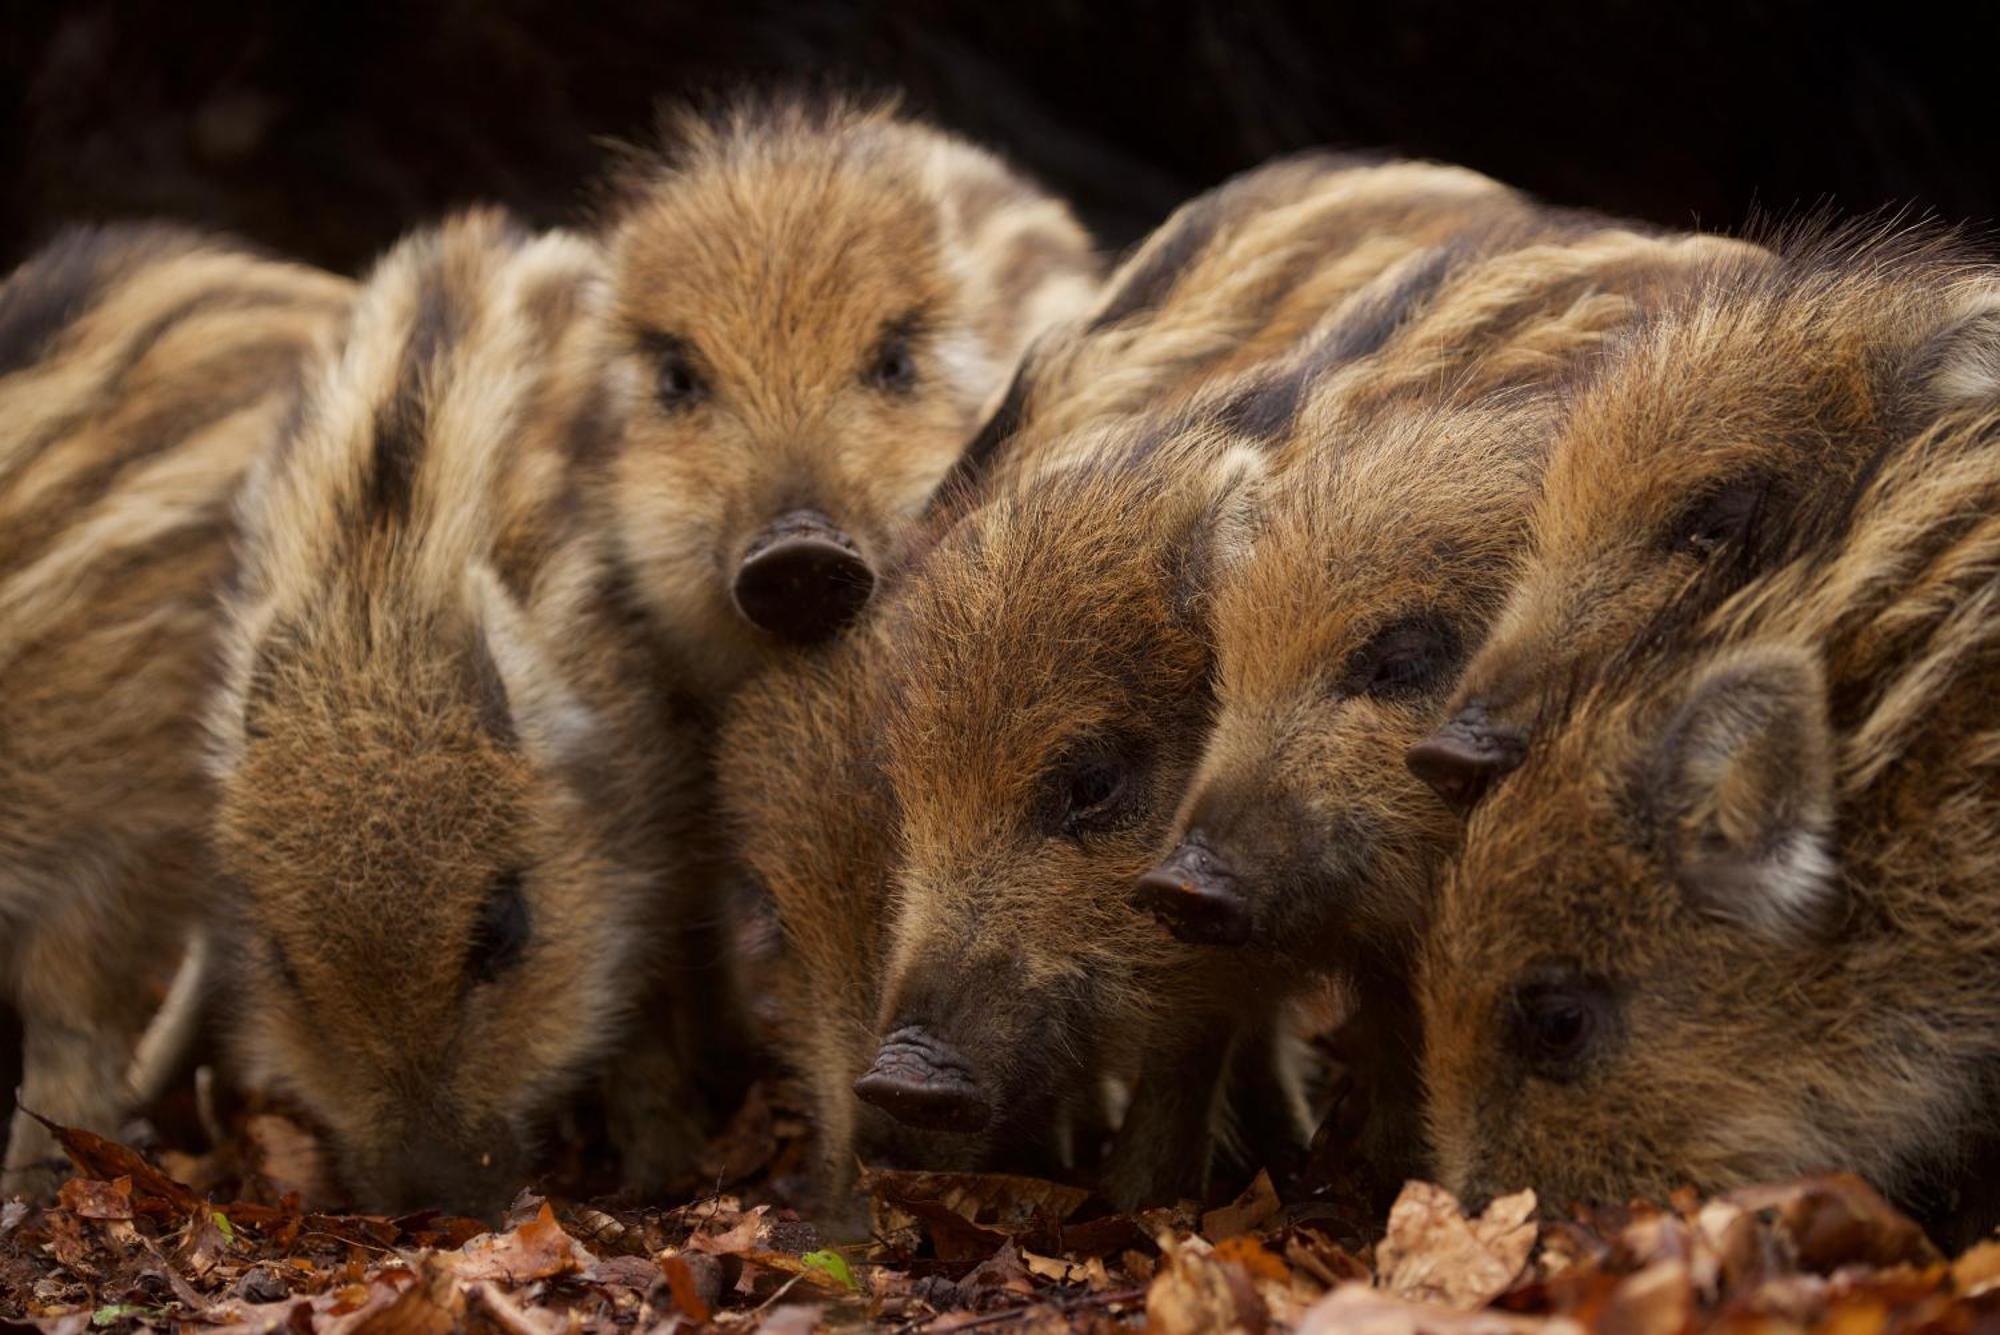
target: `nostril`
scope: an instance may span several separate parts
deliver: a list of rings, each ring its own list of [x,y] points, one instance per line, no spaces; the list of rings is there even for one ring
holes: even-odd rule
[[[1160,865],[1137,879],[1130,899],[1134,907],[1152,913],[1177,939],[1194,944],[1237,946],[1248,942],[1254,926],[1250,905],[1238,891],[1234,873],[1225,861],[1198,839],[1191,837]]]
[[[991,1118],[991,1106],[969,1062],[953,1047],[921,1026],[907,1025],[892,1031],[884,1040],[870,1069],[854,1084],[856,1095],[904,1124],[922,1129],[970,1133],[982,1129]]]
[[[875,574],[850,537],[825,516],[810,510],[789,512],[765,527],[750,543],[735,575],[732,592],[737,608],[747,621],[765,632],[792,643],[815,643],[830,637],[851,621],[868,602],[875,584]]]
[[[1489,718],[1483,703],[1469,704],[1431,736],[1413,745],[1406,754],[1406,763],[1411,772],[1461,815],[1469,811],[1495,782],[1521,765],[1526,756],[1527,734],[1522,728]]]

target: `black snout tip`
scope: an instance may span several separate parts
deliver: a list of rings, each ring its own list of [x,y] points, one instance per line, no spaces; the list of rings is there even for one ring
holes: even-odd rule
[[[751,625],[788,643],[809,644],[827,640],[852,621],[872,596],[876,576],[851,539],[820,514],[796,511],[772,523],[751,543],[736,572],[731,594],[740,613]]]
[[[1151,913],[1178,939],[1195,945],[1240,946],[1248,941],[1254,928],[1250,907],[1236,889],[1233,875],[1209,849],[1196,844],[1185,844],[1158,867],[1142,875],[1135,884],[1130,900],[1134,907]]]
[[[1404,757],[1409,770],[1461,815],[1470,811],[1494,783],[1521,765],[1526,755],[1526,738],[1520,732],[1488,723],[1482,711],[1470,709],[1454,718],[1436,733],[1413,745]]]
[[[991,1106],[964,1059],[946,1043],[918,1027],[905,1027],[890,1034],[884,1041],[871,1068],[854,1084],[855,1094],[903,1124],[925,1130],[966,1133],[982,1130],[991,1118]]]

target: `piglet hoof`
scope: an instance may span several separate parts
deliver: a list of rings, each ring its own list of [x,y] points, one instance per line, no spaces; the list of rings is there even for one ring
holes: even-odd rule
[[[854,1085],[856,1095],[908,1126],[930,1130],[966,1133],[980,1130],[990,1121],[991,1105],[979,1087],[969,1062],[955,1049],[919,1025],[906,1025],[891,1032],[884,1040],[870,1069]]]
[[[787,513],[772,522],[752,540],[737,569],[732,592],[738,610],[749,623],[783,641],[800,644],[823,642],[852,621],[872,596],[875,575],[852,541],[822,514],[804,510]]]
[[[1235,888],[1235,876],[1212,851],[1193,840],[1183,843],[1163,864],[1139,877],[1131,896],[1132,906],[1151,913],[1179,940],[1194,944],[1240,947],[1249,940],[1253,925],[1250,907]]]

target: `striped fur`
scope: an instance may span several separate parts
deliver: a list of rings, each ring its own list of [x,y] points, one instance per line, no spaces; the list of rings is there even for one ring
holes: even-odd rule
[[[900,562],[901,533],[964,446],[982,412],[1035,332],[1079,309],[1096,293],[1096,265],[1088,238],[1063,206],[982,150],[882,108],[778,102],[745,104],[712,119],[686,115],[672,123],[664,156],[638,160],[610,229],[615,288],[607,354],[635,403],[630,429],[605,475],[619,542],[657,624],[680,644],[708,691],[726,690],[784,647],[740,617],[730,592],[739,563],[772,523],[793,512],[818,511],[880,578]]]
[[[1359,1008],[1347,1034],[1357,1097],[1373,1105],[1356,1158],[1390,1192],[1420,1167],[1415,1129],[1415,1028],[1408,964],[1438,874],[1457,837],[1457,819],[1402,765],[1403,752],[1437,723],[1457,673],[1511,587],[1546,451],[1561,421],[1557,385],[1644,313],[1740,244],[1704,237],[1657,237],[1571,220],[1563,236],[1518,245],[1506,233],[1461,241],[1429,302],[1408,313],[1375,355],[1328,373],[1318,345],[1252,388],[1257,394],[1317,371],[1283,445],[1288,465],[1264,490],[1253,541],[1218,582],[1207,623],[1215,654],[1213,720],[1168,835],[1170,875],[1198,853],[1203,884],[1237,900],[1248,932],[1233,961],[1264,980],[1247,1017],[1331,971],[1350,980]],[[1228,1012],[1246,997],[1233,983],[1192,1008]],[[1352,329],[1337,315],[1319,344],[1350,345]]]
[[[294,1096],[326,1125],[344,1177],[361,1199],[384,1208],[497,1209],[523,1182],[541,1119],[613,1064],[611,1107],[628,1183],[651,1189],[687,1167],[700,1139],[700,1102],[691,1086],[699,1034],[727,1041],[732,1011],[704,858],[692,828],[702,800],[698,721],[673,699],[668,661],[637,617],[631,583],[590,509],[583,467],[619,429],[620,398],[604,389],[597,337],[608,290],[598,249],[578,236],[526,234],[498,213],[472,212],[402,242],[367,279],[346,344],[314,369],[298,423],[246,492],[244,571],[229,609],[227,683],[214,711],[218,854],[230,884],[238,1049],[252,1081]]]
[[[1643,239],[1617,228],[1550,219],[1545,245],[1530,224],[1473,218],[1430,283],[1409,282],[1429,261],[1413,255],[1353,291],[1303,347],[1269,367],[1199,391],[1177,410],[1111,431],[1088,464],[1044,474],[974,513],[919,570],[906,660],[894,676],[886,764],[902,817],[883,1027],[902,1013],[926,1015],[998,1082],[1054,1083],[1090,1074],[1103,1054],[1144,1053],[1139,1088],[1106,1174],[1112,1198],[1132,1203],[1203,1190],[1221,1089],[1233,1078],[1253,1155],[1277,1163],[1303,1132],[1277,1034],[1282,1003],[1309,975],[1251,993],[1240,986],[1244,961],[1210,947],[1165,940],[1127,905],[1136,877],[1161,856],[1215,710],[1215,627],[1207,616],[1258,524],[1259,494],[1295,486],[1349,488],[1346,505],[1405,516],[1406,531],[1462,499],[1475,530],[1484,499],[1525,504],[1534,474],[1533,445],[1507,433],[1534,420],[1491,421],[1488,449],[1515,455],[1502,497],[1481,496],[1476,458],[1460,462],[1428,433],[1465,425],[1419,418],[1393,431],[1378,418],[1400,400],[1420,413],[1557,370],[1590,351],[1701,245]],[[1369,560],[1368,528],[1290,556],[1335,582]],[[1071,830],[1047,814],[1108,772],[1119,777],[1106,811]],[[1377,556],[1409,582],[1438,558],[1394,540]],[[1245,411],[1242,404],[1300,376],[1296,412]],[[1344,462],[1376,436],[1415,455]],[[1252,657],[1280,631],[1269,621],[1240,627]],[[1465,491],[1431,490],[1455,466],[1465,466]],[[1052,1074],[1034,1052],[1072,1059],[1073,1070]]]
[[[1356,163],[1333,155],[1301,155],[1244,173],[1181,207],[1113,272],[1093,309],[1050,331],[1031,348],[1004,397],[952,475],[952,492],[971,497],[990,473],[1004,479],[1069,462],[1073,443],[1089,440],[1088,429],[1140,413],[1163,411],[1199,385],[1267,363],[1298,344],[1327,313],[1389,271],[1475,227],[1550,226],[1532,202],[1501,184],[1464,169],[1417,162]],[[1392,329],[1400,313],[1438,275],[1435,267],[1385,288],[1347,324],[1355,343],[1344,355],[1361,356]]]
[[[1628,432],[1595,440],[1616,477],[1600,478],[1592,515],[1651,538],[1676,494],[1725,467],[1762,466],[1776,500],[1708,555],[1722,569],[1675,571],[1662,605],[1620,644],[1595,626],[1591,653],[1536,699],[1526,761],[1476,808],[1429,947],[1424,983],[1431,1127],[1446,1183],[1476,1195],[1532,1183],[1547,1201],[1662,1196],[1685,1183],[1709,1191],[1813,1170],[1855,1170],[1929,1221],[1942,1240],[1969,1240],[2000,1219],[1990,1171],[2000,1079],[2000,871],[2000,744],[1989,716],[2000,667],[2000,399],[1988,374],[1997,342],[1986,309],[2000,276],[1928,247],[1881,242],[1802,247],[1738,290],[1719,288],[1660,320],[1585,391],[1578,421]],[[1634,422],[1663,456],[1659,470],[1622,467]]]
[[[1531,209],[1499,185],[1444,168],[1351,168],[1318,158],[1263,168],[1186,207],[1121,266],[1097,307],[1045,335],[945,486],[946,498],[923,522],[914,544],[920,551],[983,501],[1018,506],[1017,480],[1107,444],[1104,425],[1163,406],[1235,360],[1282,347],[1334,303],[1424,247],[1378,227],[1436,236],[1483,219],[1513,220]],[[897,666],[907,595],[930,584],[922,567],[894,578],[873,627],[825,657],[785,664],[749,686],[733,704],[718,748],[724,801],[742,860],[774,896],[787,947],[787,1054],[813,1088],[825,1185],[836,1198],[850,1179],[856,1152],[891,1162],[959,1166],[993,1163],[1045,1169],[1063,1157],[1064,1122],[1101,1119],[1090,1079],[1055,1093],[1054,1125],[1028,1114],[987,1138],[944,1137],[899,1128],[855,1099],[851,1086],[872,1060],[880,1031],[883,975],[896,798],[879,778],[883,697],[869,679]]]
[[[1963,264],[1949,246],[1911,237],[1876,242],[1853,234],[1775,239],[1772,250],[1719,257],[1708,277],[1653,324],[1635,333],[1617,379],[1582,387],[1565,431],[1553,449],[1546,485],[1531,520],[1531,556],[1490,637],[1463,675],[1442,734],[1489,753],[1506,751],[1460,800],[1475,800],[1522,752],[1546,695],[1562,692],[1569,677],[1644,635],[1650,622],[1689,599],[1709,607],[1754,575],[1839,527],[1853,494],[1885,451],[1949,403],[1945,390],[1983,382],[1977,365],[1935,363],[1944,334],[1973,318],[1960,306]],[[1626,392],[1643,378],[1647,393]]]
[[[23,1106],[59,1122],[112,1133],[127,1110],[126,1070],[146,1012],[144,977],[176,950],[201,880],[199,838],[211,799],[201,769],[200,701],[212,677],[217,589],[229,573],[230,500],[246,470],[292,408],[301,362],[344,318],[351,289],[340,280],[175,228],[125,226],[71,230],[11,275],[0,289],[0,741],[0,983],[25,1023]],[[9,1137],[4,1191],[45,1187],[52,1141],[23,1114]]]

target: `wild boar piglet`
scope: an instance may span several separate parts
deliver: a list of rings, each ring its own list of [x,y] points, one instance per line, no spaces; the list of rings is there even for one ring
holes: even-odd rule
[[[1857,1170],[1949,1239],[1968,1240],[2000,1218],[1990,1181],[2000,1017],[2000,940],[1994,928],[2000,797],[1989,703],[2000,680],[2000,524],[2000,342],[1992,275],[1881,243],[1787,259],[1834,266],[1809,286],[1708,294],[1639,338],[1592,392],[1652,407],[1647,420],[1671,426],[1735,394],[1762,393],[1738,409],[1777,441],[1823,447],[1832,369],[1753,387],[1687,358],[1701,340],[1763,322],[1779,345],[1812,328],[1884,414],[1864,466],[1780,474],[1785,505],[1752,504],[1721,540],[1777,559],[1719,594],[1700,582],[1614,650],[1571,665],[1538,700],[1524,761],[1475,808],[1426,945],[1421,984],[1430,1129],[1444,1182],[1473,1198],[1532,1184],[1552,1210],[1572,1200],[1659,1197],[1685,1184],[1708,1192],[1809,1171]],[[1869,315],[1896,314],[1886,337]]]
[[[1585,378],[1551,453],[1521,578],[1454,692],[1443,727],[1412,750],[1409,763],[1447,802],[1467,810],[1525,756],[1541,698],[1562,691],[1567,677],[1646,633],[1648,623],[1690,598],[1711,606],[1750,578],[1823,539],[1883,453],[1941,411],[1940,382],[1924,371],[1955,324],[1959,261],[1926,241],[1908,242],[1899,253],[1857,231],[1772,237],[1769,249],[1741,247],[1633,337],[1614,374]]]
[[[684,115],[670,122],[660,154],[633,158],[609,230],[615,284],[603,354],[632,390],[633,414],[603,480],[622,558],[635,571],[640,598],[710,689],[725,689],[790,646],[827,639],[855,617],[898,554],[900,536],[965,445],[1027,343],[1039,330],[1084,308],[1097,292],[1097,263],[1089,239],[1065,206],[984,150],[912,119],[853,103],[746,102],[715,116]]]
[[[1420,1167],[1415,1129],[1417,1033],[1408,966],[1440,867],[1457,840],[1457,818],[1404,768],[1403,752],[1439,721],[1441,703],[1510,585],[1561,401],[1557,386],[1683,278],[1701,274],[1727,241],[1641,234],[1606,221],[1569,216],[1462,238],[1383,292],[1401,306],[1335,312],[1321,339],[1356,353],[1372,329],[1381,346],[1346,363],[1316,351],[1245,398],[1252,409],[1288,395],[1310,395],[1279,452],[1288,462],[1265,486],[1253,544],[1220,581],[1208,617],[1216,654],[1215,709],[1201,760],[1178,807],[1171,854],[1137,883],[1133,898],[1185,941],[1239,950],[1267,992],[1303,992],[1328,973],[1344,980],[1357,1005],[1345,1035],[1358,1109],[1372,1108],[1358,1151],[1363,1166],[1391,1191]]]
[[[24,1025],[20,1110],[12,1121],[0,1196],[52,1187],[54,1142],[26,1111],[109,1135],[165,1072],[196,1008],[176,1005],[147,1060],[135,1064],[150,971],[175,954],[200,902],[206,873],[200,844],[212,795],[204,780],[201,703],[214,675],[218,591],[230,567],[230,503],[246,469],[291,410],[304,360],[343,320],[352,288],[339,278],[254,255],[235,244],[168,227],[130,225],[68,230],[0,285],[0,619],[0,989]]]
[[[368,277],[345,345],[315,369],[298,422],[245,489],[243,565],[228,607],[227,679],[212,716],[220,800],[214,838],[229,894],[220,926],[232,948],[237,1046],[249,1079],[295,1098],[324,1125],[341,1176],[372,1208],[492,1211],[523,1185],[543,1118],[601,1074],[629,1187],[654,1189],[689,1165],[701,1142],[704,1074],[735,1033],[721,906],[701,824],[704,771],[698,728],[586,503],[585,479],[621,407],[593,355],[596,306],[609,298],[599,252],[580,237],[529,234],[495,212],[472,212],[403,241]]]

